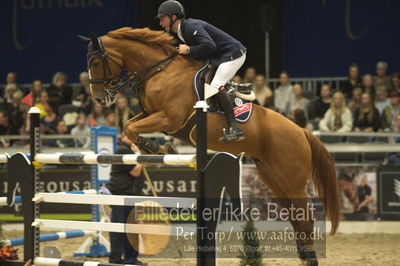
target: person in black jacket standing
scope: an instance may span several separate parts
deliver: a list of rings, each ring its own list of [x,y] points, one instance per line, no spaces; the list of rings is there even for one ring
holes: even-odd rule
[[[185,14],[184,7],[178,1],[168,0],[160,5],[157,16],[160,20],[160,25],[169,33],[173,32],[176,33],[181,43],[178,48],[179,54],[192,56],[198,60],[204,61],[209,60],[211,65],[218,67],[210,86],[219,90],[217,97],[227,117],[229,128],[224,136],[219,140],[224,141],[240,140],[244,137],[242,129],[238,126],[231,106],[229,100],[228,94],[224,88],[225,84],[231,80],[239,69],[243,64],[246,58],[246,47],[240,42],[228,34],[216,27],[204,21],[196,19],[185,19]]]
[[[107,189],[114,195],[140,195],[144,184],[144,178],[142,178],[142,165],[119,165],[113,164],[111,170],[110,179],[106,186]],[[146,265],[137,259],[139,254],[137,250],[133,248],[128,239],[127,234],[121,233],[110,232],[110,242],[111,250],[109,258],[110,263],[141,265]],[[126,223],[129,215],[132,210],[132,206],[111,206],[111,222],[116,223]],[[118,143],[116,154],[127,154],[138,153],[139,149],[133,144],[131,146],[121,141],[122,142]],[[124,259],[121,258],[124,253]]]

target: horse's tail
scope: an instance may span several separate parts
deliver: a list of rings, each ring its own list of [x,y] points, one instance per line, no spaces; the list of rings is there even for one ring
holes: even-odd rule
[[[313,170],[312,177],[314,184],[318,192],[319,197],[323,197],[326,213],[331,220],[332,225],[331,230],[331,234],[335,233],[338,227],[340,220],[340,212],[339,197],[336,177],[336,173],[333,159],[328,152],[319,139],[306,129],[305,131],[306,136],[311,147],[312,155]]]

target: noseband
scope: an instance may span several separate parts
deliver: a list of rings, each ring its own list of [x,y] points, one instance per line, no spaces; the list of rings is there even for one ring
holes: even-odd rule
[[[106,53],[101,38],[98,38],[99,48],[92,52],[87,54],[88,69],[90,69],[90,64],[94,58],[100,58],[103,66],[103,79],[89,79],[90,84],[104,84],[105,97],[104,99],[105,103],[110,102],[114,100],[117,93],[122,89],[129,86],[132,87],[137,87],[145,81],[149,79],[161,71],[168,65],[172,62],[177,53],[175,53],[162,60],[157,62],[154,64],[139,71],[133,73],[129,73],[122,77],[120,73],[125,71],[124,65],[121,65],[108,55]],[[120,69],[119,77],[115,78],[112,73],[110,67],[108,59],[117,65]],[[154,68],[159,67],[156,69]]]

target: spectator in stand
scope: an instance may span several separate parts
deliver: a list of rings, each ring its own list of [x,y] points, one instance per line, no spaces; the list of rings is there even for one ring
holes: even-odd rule
[[[355,111],[353,124],[354,126],[354,131],[358,132],[362,131],[367,132],[375,132],[379,130],[380,126],[380,121],[379,112],[377,108],[375,107],[373,99],[369,93],[364,92],[361,97],[361,106]]]
[[[116,125],[117,131],[118,133],[122,133],[123,126],[125,121],[126,121],[133,117],[134,115],[133,111],[129,108],[127,99],[124,95],[120,94],[119,95],[116,101],[115,111],[116,121]]]
[[[348,106],[352,112],[353,115],[355,111],[355,110],[360,107],[361,103],[361,96],[363,92],[364,91],[360,88],[354,88],[352,92],[352,97],[348,105]]]
[[[400,93],[400,73],[394,73],[391,78],[391,91],[396,91],[399,95]]]
[[[74,87],[74,92],[72,104],[75,106],[80,107],[81,111],[87,114],[90,113],[92,103],[91,100],[90,95],[90,91],[89,76],[87,72],[81,72],[79,77],[80,83],[75,89]]]
[[[255,79],[255,84],[253,85],[253,89],[256,96],[256,103],[257,103],[262,106],[271,105],[272,103],[272,92],[266,85],[265,76],[261,74],[258,74]]]
[[[382,114],[383,110],[386,106],[390,105],[390,99],[388,99],[388,92],[385,86],[378,86],[376,90],[376,93],[375,106],[378,110],[380,115]]]
[[[41,133],[44,134],[56,134],[56,129],[57,123],[60,119],[55,111],[56,106],[55,103],[50,102],[44,106],[44,111],[45,109],[46,115],[40,120],[41,128]]]
[[[243,82],[241,76],[237,75],[235,75],[232,79],[231,81],[236,83],[241,84]]]
[[[293,92],[293,88],[289,81],[289,74],[286,72],[282,72],[279,77],[280,81],[280,85],[274,92],[274,104],[278,109],[283,111],[287,109],[286,108],[289,102],[292,97]]]
[[[389,77],[388,77],[386,72],[387,72],[388,65],[386,62],[382,61],[381,61],[377,63],[376,68],[376,72],[377,76],[375,77],[374,84],[375,87],[381,86],[385,86],[388,90],[391,90],[391,82]]]
[[[71,138],[56,138],[58,139],[53,138],[45,141],[45,145],[49,146],[50,147],[56,147],[60,148],[73,147],[74,145],[74,140]],[[56,129],[55,134],[60,135],[68,135],[68,129],[66,124],[64,120],[61,119],[57,121],[56,125]]]
[[[102,125],[106,125],[106,121],[104,115],[103,108],[104,107],[97,103],[94,103],[91,114],[89,116],[89,127],[93,127]]]
[[[18,129],[13,123],[9,113],[5,110],[1,110],[3,111],[0,111],[0,136],[9,135],[17,135],[19,134]],[[0,138],[0,147],[5,148],[9,147],[12,143],[12,141],[6,139]]]
[[[12,84],[15,85],[16,89],[18,89],[19,85],[18,87],[17,80],[17,73],[15,72],[8,72],[6,78],[6,85]]]
[[[256,74],[256,69],[253,67],[248,67],[245,71],[244,77],[243,80],[244,83],[253,83],[253,85],[255,80]]]
[[[400,153],[396,153],[394,152],[388,154],[388,162],[391,164],[400,164]],[[394,132],[400,134],[400,114],[397,114],[395,118],[396,124],[394,130]],[[389,139],[389,143],[393,144],[400,143],[400,137],[390,137]]]
[[[15,72],[8,72],[6,78],[6,82],[7,86],[9,84],[13,84],[17,85],[17,73]]]
[[[354,88],[356,87],[360,87],[362,83],[361,79],[359,75],[359,66],[355,63],[354,63],[350,65],[349,70],[349,75],[348,80],[347,80],[342,84],[341,89],[346,99],[350,99],[352,96],[351,94]]]
[[[114,111],[112,110],[107,110],[104,115],[106,122],[106,126],[111,127],[116,127],[116,116]]]
[[[330,108],[332,100],[331,95],[331,88],[329,84],[324,84],[321,86],[320,97],[316,99],[313,103],[313,108],[312,106],[313,113],[309,114],[311,118],[318,122],[323,118],[327,110]]]
[[[27,105],[23,103],[22,102],[23,95],[21,91],[19,90],[18,90],[14,92],[12,102],[9,109],[10,111],[10,115],[13,123],[18,130],[22,127],[24,119],[24,113],[27,113],[28,109]]]
[[[22,137],[27,137],[27,139],[21,139],[19,142],[20,145],[23,146],[29,147],[30,143],[29,137],[30,135],[30,117],[27,112],[25,114],[24,112],[23,123],[23,124],[19,131],[19,133],[21,136]]]
[[[368,93],[374,98],[375,98],[375,87],[373,83],[373,79],[371,75],[369,74],[367,74],[363,76],[362,85],[363,92],[367,92]]]
[[[289,114],[289,118],[295,123],[302,128],[306,129],[310,131],[313,131],[313,126],[312,124],[308,122],[305,112],[303,109],[295,109],[294,111]]]
[[[32,98],[33,104],[34,105],[40,102],[41,93],[43,90],[43,85],[41,80],[34,80],[32,84],[32,88],[31,90],[32,94]]]
[[[301,84],[300,83],[296,83],[293,87],[293,96],[291,97],[285,110],[287,114],[293,113],[292,112],[296,109],[300,109],[304,110],[306,116],[308,119],[308,111],[309,99],[303,97],[303,89]]]
[[[89,148],[90,142],[90,129],[88,125],[87,124],[87,118],[86,114],[82,113],[80,113],[77,118],[76,125],[71,131],[71,135],[74,136],[75,147]]]
[[[40,94],[39,102],[34,105],[35,107],[39,108],[40,112],[40,116],[41,118],[47,115],[47,112],[45,110],[45,106],[48,105],[49,101],[48,93],[44,90],[42,90]]]
[[[382,116],[382,128],[386,131],[395,131],[396,127],[396,118],[398,114],[400,114],[400,94],[392,90],[390,94],[390,105],[386,106],[383,111]]]
[[[323,120],[320,120],[319,127],[322,132],[350,132],[353,126],[352,115],[350,109],[346,105],[344,96],[341,92],[337,92],[333,94],[331,106],[327,111],[324,116]]]
[[[17,88],[15,84],[8,84],[7,86],[6,84],[4,95],[4,106],[11,104],[12,104],[14,92],[18,91],[17,90]]]
[[[61,72],[56,72],[58,73],[55,73],[52,80],[52,84],[47,88],[48,95],[49,97],[49,101],[55,103],[57,107],[61,105],[67,104],[71,104],[72,100],[72,88],[71,86],[67,84],[67,77],[65,73]]]

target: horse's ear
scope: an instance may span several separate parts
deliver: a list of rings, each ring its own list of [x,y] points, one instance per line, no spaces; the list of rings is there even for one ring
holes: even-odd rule
[[[87,44],[91,41],[91,39],[87,37],[80,35],[78,35],[79,38]]]
[[[98,50],[100,50],[100,48],[97,36],[93,33],[91,33],[91,40],[95,51]]]

